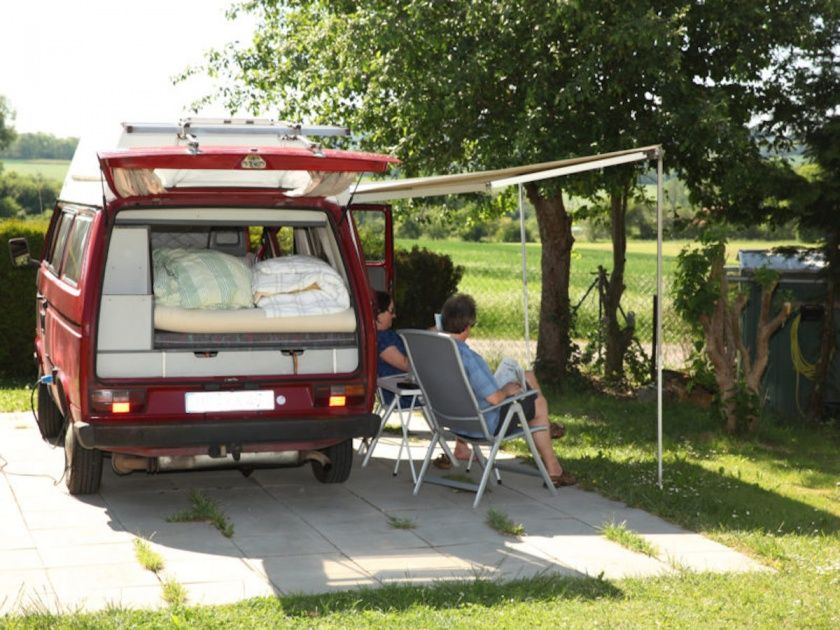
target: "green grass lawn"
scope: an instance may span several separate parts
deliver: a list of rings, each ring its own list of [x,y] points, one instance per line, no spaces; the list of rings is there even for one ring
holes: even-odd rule
[[[548,393],[553,414],[569,427],[565,439],[554,444],[563,463],[579,477],[581,486],[654,513],[750,555],[771,568],[769,572],[720,574],[683,572],[659,578],[615,580],[545,576],[506,584],[476,581],[414,586],[400,586],[317,595],[296,595],[253,599],[229,606],[175,607],[158,611],[132,611],[115,607],[99,613],[55,616],[34,612],[26,617],[1,620],[9,628],[196,628],[219,627],[266,628],[341,628],[374,627],[401,628],[567,627],[584,628],[836,628],[840,621],[840,429],[830,426],[766,424],[755,438],[737,439],[723,435],[712,413],[678,403],[665,404],[665,489],[656,485],[655,406],[569,387],[574,393]]]
[[[29,160],[13,159],[2,159],[1,162],[4,170],[15,172],[24,175],[37,175],[39,174],[48,180],[63,182],[65,176],[70,164],[69,160],[35,159]]]

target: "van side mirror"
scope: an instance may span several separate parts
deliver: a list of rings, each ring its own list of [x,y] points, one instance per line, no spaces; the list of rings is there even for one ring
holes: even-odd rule
[[[13,267],[21,268],[31,266],[37,267],[39,263],[31,257],[28,242],[26,238],[18,237],[9,239],[8,244],[11,261]]]

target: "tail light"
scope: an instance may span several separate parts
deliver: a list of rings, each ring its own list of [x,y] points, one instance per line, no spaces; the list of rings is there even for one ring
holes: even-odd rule
[[[115,414],[124,414],[138,411],[144,407],[146,395],[145,390],[130,389],[132,390],[98,389],[91,392],[91,407],[93,411]]]
[[[363,403],[365,398],[365,387],[361,384],[354,384],[350,385],[316,385],[313,392],[314,402],[316,407],[322,407],[339,408],[349,406],[359,405]]]

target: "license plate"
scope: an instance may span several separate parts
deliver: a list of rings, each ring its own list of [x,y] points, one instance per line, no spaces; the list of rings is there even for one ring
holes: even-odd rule
[[[187,413],[250,411],[274,410],[274,390],[255,390],[253,391],[192,392],[185,393],[185,408]]]

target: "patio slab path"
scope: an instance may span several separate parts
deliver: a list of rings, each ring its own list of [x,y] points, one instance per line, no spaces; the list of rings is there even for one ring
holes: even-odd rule
[[[391,475],[399,441],[389,436],[382,440],[367,468],[358,456],[348,483],[327,486],[317,482],[308,467],[255,471],[249,478],[234,470],[224,471],[116,476],[106,458],[101,491],[93,496],[70,497],[63,482],[64,451],[42,441],[30,413],[0,414],[0,614],[40,609],[61,612],[98,609],[110,605],[133,607],[162,607],[161,580],[174,579],[185,587],[190,604],[228,603],[255,596],[373,587],[396,582],[416,584],[445,580],[512,579],[550,573],[574,576],[602,576],[609,579],[663,575],[679,571],[751,571],[768,569],[743,554],[642,511],[577,488],[562,488],[553,498],[536,477],[506,473],[503,485],[492,485],[477,510],[472,509],[473,494],[426,484],[415,497],[406,462],[397,476]],[[216,501],[233,525],[235,534],[228,539],[207,523],[169,523],[167,517],[190,507],[190,494],[197,489]],[[600,527],[609,522],[622,523],[655,545],[660,554],[655,558],[635,553],[602,537]],[[142,536],[162,557],[166,566],[158,575],[142,568],[134,554],[133,540]],[[497,508],[525,527],[524,536],[502,536],[485,523],[488,508]],[[411,529],[393,528],[391,517],[412,523]],[[419,438],[411,449],[420,457],[426,444]]]

